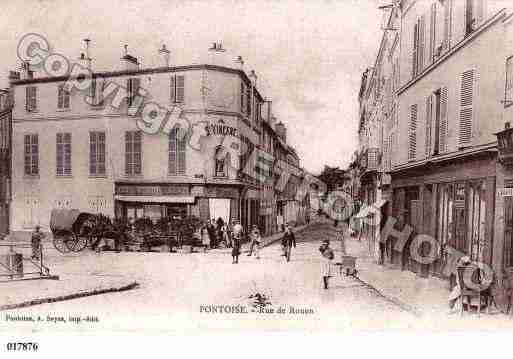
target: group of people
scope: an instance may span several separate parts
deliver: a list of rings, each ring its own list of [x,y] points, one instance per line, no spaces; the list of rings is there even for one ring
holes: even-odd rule
[[[242,227],[239,221],[234,220],[232,223],[226,222],[220,217],[217,220],[213,219],[202,225],[200,229],[200,235],[202,244],[205,250],[219,247],[220,243],[223,241],[226,247],[231,248],[234,246],[235,238],[242,231]]]

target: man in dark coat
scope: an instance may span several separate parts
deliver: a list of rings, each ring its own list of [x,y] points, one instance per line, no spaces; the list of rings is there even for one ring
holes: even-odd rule
[[[283,252],[282,256],[286,257],[288,262],[290,259],[290,252],[293,245],[294,249],[296,246],[296,242],[294,234],[291,229],[288,223],[285,227],[285,232],[282,238],[282,242],[281,243]]]
[[[210,244],[211,248],[215,248],[217,245],[217,236],[216,229],[215,220],[212,220],[208,222],[207,227],[207,231],[210,238]]]

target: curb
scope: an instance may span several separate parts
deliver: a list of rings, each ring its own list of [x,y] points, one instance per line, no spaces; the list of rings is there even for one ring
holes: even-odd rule
[[[404,302],[394,297],[386,295],[385,293],[364,280],[357,276],[353,277],[358,281],[364,286],[375,293],[382,298],[388,302],[393,304],[398,307],[402,310],[411,314],[419,318],[423,316],[423,314],[420,310],[415,307]]]
[[[20,303],[4,305],[0,306],[0,311],[22,308],[37,305],[70,300],[85,297],[109,293],[114,292],[118,292],[125,291],[137,288],[140,284],[136,282],[133,282],[129,284],[119,287],[112,287],[103,289],[99,289],[87,290],[61,296],[41,298],[23,302]]]

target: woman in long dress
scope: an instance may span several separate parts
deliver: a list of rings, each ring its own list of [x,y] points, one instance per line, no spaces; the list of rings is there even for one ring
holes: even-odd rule
[[[319,248],[321,255],[321,275],[323,279],[324,289],[328,289],[328,279],[332,276],[331,269],[331,263],[334,259],[334,255],[333,251],[329,246],[329,240],[324,240]]]

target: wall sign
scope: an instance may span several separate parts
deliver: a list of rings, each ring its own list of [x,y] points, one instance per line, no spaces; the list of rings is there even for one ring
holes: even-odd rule
[[[123,185],[119,186],[116,186],[116,195],[134,195],[149,196],[172,195],[189,195],[189,190],[188,186],[168,185]]]
[[[510,197],[513,196],[513,188],[502,188],[497,190],[498,196],[506,197]]]

